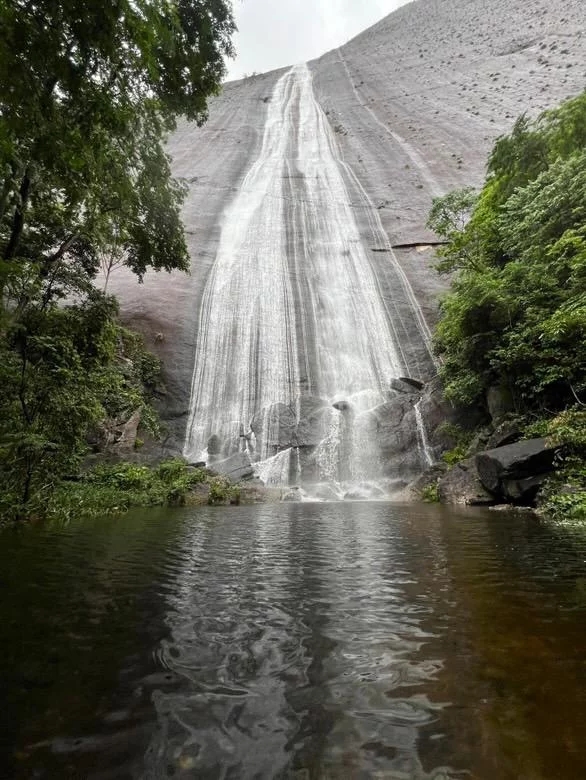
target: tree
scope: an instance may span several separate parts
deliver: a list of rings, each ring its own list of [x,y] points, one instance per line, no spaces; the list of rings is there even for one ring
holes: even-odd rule
[[[126,413],[131,405],[146,402],[135,377],[131,382],[117,362],[117,344],[120,339],[116,302],[95,288],[94,280],[101,265],[125,264],[141,279],[148,270],[188,270],[188,258],[179,211],[186,188],[173,178],[163,142],[180,114],[200,124],[206,119],[207,99],[218,91],[225,71],[224,57],[233,53],[230,40],[234,27],[230,0],[26,0],[4,0],[0,5],[0,402],[0,473],[5,499],[23,515],[30,502],[51,491],[62,476],[75,470],[84,451],[87,430],[108,415]]]
[[[83,247],[87,272],[96,271],[95,251],[111,241],[117,227],[122,226],[128,265],[141,276],[148,267],[161,269],[186,268],[186,252],[178,213],[183,190],[172,178],[162,143],[165,134],[173,128],[175,115],[183,114],[201,124],[206,118],[207,97],[217,91],[225,71],[223,56],[232,54],[230,36],[235,28],[227,0],[181,0],[173,4],[157,0],[121,0],[117,3],[73,0],[5,0],[0,7],[0,250],[4,261],[35,260],[44,274]]]
[[[490,157],[486,183],[475,203],[469,191],[457,192],[435,201],[429,224],[450,242],[442,251],[441,270],[458,270],[450,291],[441,304],[441,317],[435,336],[436,349],[443,357],[442,373],[448,398],[466,404],[480,404],[491,384],[508,385],[521,412],[557,411],[581,400],[586,390],[586,196],[586,153],[584,149],[586,93],[541,116],[533,122],[521,117],[510,136],[498,139]],[[473,210],[466,220],[466,208],[471,205]]]

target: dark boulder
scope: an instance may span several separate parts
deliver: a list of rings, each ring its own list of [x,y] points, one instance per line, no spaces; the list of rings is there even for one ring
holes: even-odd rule
[[[521,436],[521,432],[517,423],[510,420],[504,420],[496,426],[486,442],[484,449],[489,450],[509,445],[518,441]]]
[[[346,412],[350,410],[351,409],[351,405],[346,401],[338,401],[333,404],[333,408],[341,412]]]
[[[393,378],[390,383],[390,388],[398,393],[404,394],[419,395],[424,387],[423,383],[410,378],[401,377],[399,378]]]
[[[479,477],[484,487],[494,495],[509,498],[508,491],[522,494],[517,500],[521,500],[536,489],[533,484],[523,484],[525,480],[550,473],[554,467],[554,461],[557,451],[555,447],[549,447],[544,438],[519,442],[480,453],[475,456],[475,461]]]
[[[472,506],[489,506],[497,503],[497,499],[485,489],[479,477],[474,457],[458,464],[440,479],[438,485],[438,493],[441,504],[460,504]]]
[[[493,421],[499,420],[514,409],[514,404],[511,392],[506,386],[500,385],[491,386],[487,391],[486,398],[487,408]]]
[[[425,386],[424,382],[420,381],[411,377],[400,377],[397,379],[401,382],[410,386],[417,391],[421,391]]]
[[[547,478],[548,474],[543,474],[516,480],[510,479],[503,480],[502,487],[502,492],[505,498],[514,503],[532,503],[537,495],[538,491],[542,486]]]

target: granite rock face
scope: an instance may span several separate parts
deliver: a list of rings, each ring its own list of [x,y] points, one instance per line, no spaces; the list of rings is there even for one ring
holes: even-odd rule
[[[434,239],[424,226],[434,196],[465,185],[479,185],[483,179],[486,156],[495,137],[511,129],[516,117],[525,111],[532,116],[583,89],[586,66],[586,4],[579,0],[419,0],[406,5],[347,44],[310,64],[314,95],[331,129],[342,167],[350,208],[357,227],[357,239],[368,256],[382,303],[395,324],[402,372],[428,383],[438,372],[429,349],[429,336],[437,315],[437,295],[446,285],[434,270]],[[189,412],[196,346],[199,342],[203,292],[218,253],[226,213],[260,154],[273,91],[284,70],[227,84],[221,96],[210,102],[210,119],[203,129],[181,121],[169,144],[175,174],[190,187],[183,213],[192,265],[191,274],[147,274],[143,286],[123,270],[114,272],[108,288],[120,297],[123,320],[144,333],[148,345],[162,358],[166,391],[162,413],[170,433],[168,451],[182,449]],[[305,207],[307,182],[293,164],[284,183],[279,227],[290,263],[287,273],[300,323],[295,334],[296,342],[313,343],[323,324],[319,313],[335,293],[335,284],[317,294],[306,284],[305,265],[313,261],[301,242],[300,214]],[[418,455],[411,402],[392,400],[388,415],[373,414],[375,432],[385,451],[390,472],[409,471]],[[286,410],[279,408],[279,434],[272,446],[314,446],[328,416],[319,404],[294,421]],[[311,382],[324,357],[309,347],[295,370],[298,394],[326,398]],[[438,398],[424,391],[420,408],[433,441],[442,407]],[[319,246],[319,232],[311,209],[305,216],[313,246]],[[212,370],[237,383],[232,367],[218,359]],[[291,144],[303,129],[298,120],[290,122]],[[373,359],[382,345],[373,342]],[[200,414],[217,414],[213,406]],[[246,427],[259,421],[239,420]]]
[[[254,475],[254,470],[252,466],[250,458],[246,453],[240,452],[221,460],[211,459],[208,464],[211,471],[226,477],[235,482],[247,479],[252,479]]]

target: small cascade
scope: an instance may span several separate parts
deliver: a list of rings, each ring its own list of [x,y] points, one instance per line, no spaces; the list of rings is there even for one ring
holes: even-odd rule
[[[261,480],[265,486],[285,486],[290,484],[292,475],[292,465],[297,472],[298,454],[294,448],[289,448],[278,453],[271,457],[253,464],[255,476]],[[294,460],[295,454],[297,457],[297,464]]]
[[[314,456],[317,474],[319,482],[329,482],[336,483],[340,481],[341,457],[342,441],[344,422],[342,412],[332,409],[329,426],[326,435],[317,448]]]
[[[418,434],[419,448],[423,464],[427,467],[434,465],[435,461],[429,442],[427,431],[421,410],[421,399],[414,405],[414,410],[416,421]]]

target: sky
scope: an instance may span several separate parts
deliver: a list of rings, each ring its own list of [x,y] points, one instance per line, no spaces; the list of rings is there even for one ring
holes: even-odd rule
[[[233,0],[235,16],[239,31],[234,40],[237,51],[237,60],[228,61],[229,79],[236,79],[253,72],[263,72],[313,59],[331,49],[344,43],[403,4],[408,0]]]

